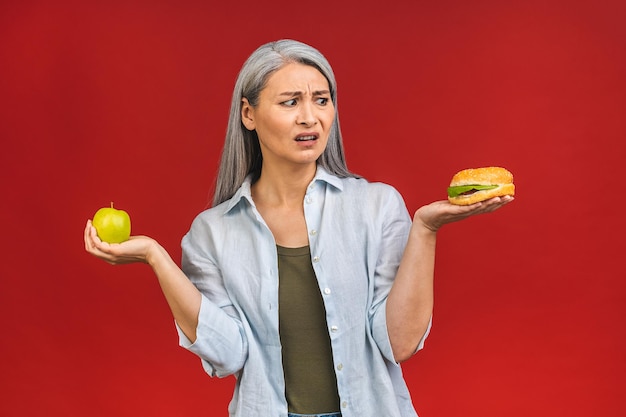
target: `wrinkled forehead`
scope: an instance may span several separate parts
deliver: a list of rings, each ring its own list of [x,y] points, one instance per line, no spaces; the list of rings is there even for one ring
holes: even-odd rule
[[[282,92],[286,91],[295,92],[303,94],[318,94],[321,92],[330,93],[329,81],[316,67],[309,65],[297,63],[288,63],[271,74],[267,79],[263,90],[268,90],[268,92]]]

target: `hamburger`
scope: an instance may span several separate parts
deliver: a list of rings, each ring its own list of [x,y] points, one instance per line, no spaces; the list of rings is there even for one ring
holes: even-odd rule
[[[450,203],[457,205],[469,205],[495,197],[515,194],[515,187],[513,183],[513,176],[511,172],[501,167],[482,167],[484,168],[468,169],[460,171],[454,175],[447,190]]]

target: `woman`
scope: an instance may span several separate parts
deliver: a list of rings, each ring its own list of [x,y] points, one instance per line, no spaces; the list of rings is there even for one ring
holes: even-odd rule
[[[231,416],[331,415],[336,416],[416,416],[399,364],[421,348],[429,330],[433,304],[433,276],[436,234],[441,225],[497,209],[513,200],[509,196],[461,208],[442,200],[419,208],[411,220],[401,196],[388,184],[370,183],[347,171],[336,109],[336,86],[332,68],[316,49],[296,41],[284,40],[263,45],[244,64],[235,86],[225,144],[212,208],[200,213],[183,239],[182,271],[157,242],[147,237],[135,237],[117,246],[101,242],[89,221],[85,230],[86,251],[110,263],[146,262],[153,268],[176,321],[181,345],[200,356],[206,372],[213,376],[236,375],[237,382],[229,410]]]

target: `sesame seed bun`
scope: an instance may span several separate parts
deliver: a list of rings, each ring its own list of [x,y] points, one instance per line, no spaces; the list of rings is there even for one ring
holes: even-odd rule
[[[449,196],[448,199],[452,204],[461,205],[469,205],[495,197],[515,194],[515,187],[513,183],[513,176],[511,172],[501,167],[482,167],[484,168],[467,169],[460,171],[454,175],[450,183],[450,187],[478,185],[483,186],[497,186],[494,188],[483,190],[471,190],[467,192],[453,197]]]

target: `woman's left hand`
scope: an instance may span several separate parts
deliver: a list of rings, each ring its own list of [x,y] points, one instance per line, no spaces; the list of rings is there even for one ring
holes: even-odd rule
[[[446,200],[439,201],[423,206],[416,211],[414,217],[414,222],[418,222],[428,229],[434,232],[438,231],[443,225],[461,220],[475,215],[492,212],[513,201],[515,199],[511,196],[505,196],[501,197],[497,197],[481,202],[466,206],[455,205]]]

